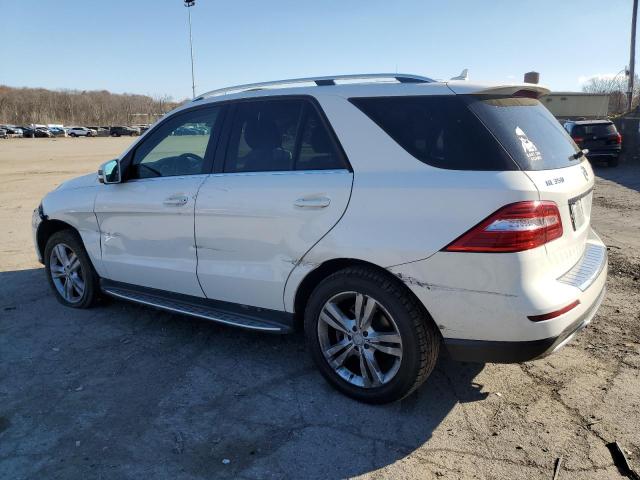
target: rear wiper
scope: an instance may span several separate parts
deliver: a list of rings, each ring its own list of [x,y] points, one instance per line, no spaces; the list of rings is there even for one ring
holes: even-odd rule
[[[569,157],[570,160],[576,160],[582,157],[587,155],[589,152],[589,150],[587,149],[582,149],[577,152]]]

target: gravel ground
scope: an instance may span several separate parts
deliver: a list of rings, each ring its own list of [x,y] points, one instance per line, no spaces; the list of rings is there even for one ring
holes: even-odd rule
[[[30,215],[42,195],[64,179],[90,171],[122,151],[131,139],[21,139],[0,141],[0,222],[3,232],[0,248],[0,478],[118,479],[123,478],[207,479],[212,478],[408,478],[551,479],[556,458],[564,457],[560,480],[622,478],[604,445],[616,439],[629,451],[631,460],[640,467],[640,166],[623,164],[616,169],[598,168],[592,223],[609,246],[610,268],[607,296],[594,322],[563,350],[546,359],[518,365],[462,364],[442,358],[432,376],[418,392],[400,403],[379,407],[361,405],[340,395],[324,382],[309,360],[301,335],[271,336],[247,332],[115,301],[91,310],[77,311],[59,306],[49,289],[41,266],[36,262],[30,235]]]

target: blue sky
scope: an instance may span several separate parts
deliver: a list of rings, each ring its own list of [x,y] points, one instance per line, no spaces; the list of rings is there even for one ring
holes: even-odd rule
[[[582,81],[591,76],[617,73],[627,64],[632,0],[437,0],[378,1],[374,0],[311,1],[299,0],[244,1],[198,0],[192,10],[196,79],[196,93],[232,84],[316,75],[395,71],[420,74],[436,78],[448,78],[469,67],[471,79],[495,82],[521,80],[523,73],[532,69],[541,72],[541,82],[555,90],[580,90]],[[156,95],[167,94],[179,99],[191,96],[191,86],[186,9],[180,0],[41,1],[29,0],[0,0],[0,84],[49,88],[100,89]]]

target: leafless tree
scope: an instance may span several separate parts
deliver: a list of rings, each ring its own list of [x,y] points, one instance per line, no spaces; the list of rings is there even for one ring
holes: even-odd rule
[[[582,87],[583,92],[590,93],[605,93],[610,95],[609,108],[609,112],[613,114],[625,113],[627,106],[626,94],[627,84],[627,78],[621,74],[616,76],[599,76],[590,78]],[[637,107],[640,102],[640,79],[637,74],[635,77],[633,99],[633,108]]]
[[[147,122],[179,105],[167,96],[151,97],[146,95],[126,94],[116,94],[106,91],[51,90],[32,88],[16,88],[0,85],[0,124],[29,124],[33,123],[93,126],[103,126]],[[134,114],[146,114],[142,117]]]

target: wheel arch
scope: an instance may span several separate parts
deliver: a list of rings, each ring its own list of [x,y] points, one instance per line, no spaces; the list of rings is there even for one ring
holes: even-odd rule
[[[48,239],[55,233],[60,231],[69,229],[79,234],[78,230],[70,224],[60,220],[54,219],[44,219],[38,227],[36,237],[38,250],[44,262],[44,252]]]
[[[410,288],[399,278],[387,269],[373,263],[359,259],[349,258],[336,258],[325,261],[316,268],[307,273],[298,286],[294,298],[294,312],[296,323],[302,323],[307,302],[315,288],[325,279],[334,273],[349,267],[364,267],[373,269],[382,274],[401,287],[409,295],[415,299],[417,303],[423,310],[427,318],[433,319],[424,305]]]

